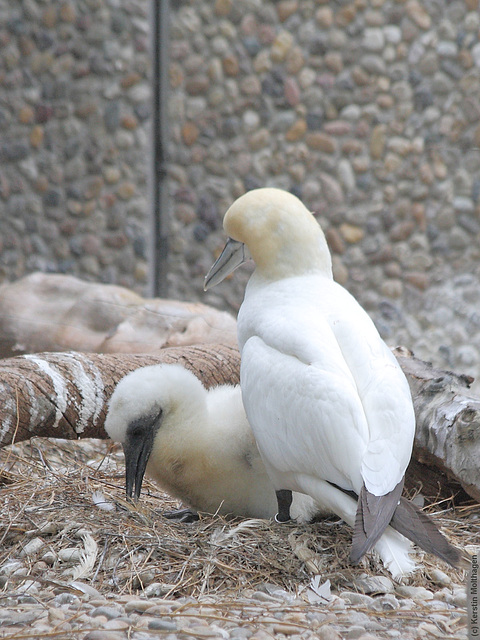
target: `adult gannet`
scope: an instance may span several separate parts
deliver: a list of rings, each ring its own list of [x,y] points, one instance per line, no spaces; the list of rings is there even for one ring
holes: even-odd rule
[[[355,564],[373,545],[393,575],[398,576],[411,571],[415,565],[409,554],[411,546],[405,536],[454,565],[459,561],[459,552],[443,537],[429,518],[401,497],[405,471],[411,456],[415,427],[415,417],[408,383],[394,356],[379,335],[371,319],[350,294],[333,280],[331,258],[323,232],[312,215],[296,196],[279,189],[264,188],[251,191],[238,198],[225,214],[224,229],[229,238],[226,247],[206,277],[205,289],[220,282],[250,255],[257,266],[248,283],[238,317],[238,336],[241,353],[241,387],[245,409],[264,462],[275,489],[280,491],[279,510],[288,510],[285,489],[309,494],[322,507],[338,515],[354,528],[350,559]]]
[[[179,365],[171,364],[160,364],[137,369],[124,377],[117,385],[110,400],[105,425],[106,432],[115,441],[122,443],[125,455],[127,496],[139,499],[145,471],[167,492],[198,511],[258,518],[271,518],[276,514],[277,502],[274,489],[264,467],[243,407],[240,386],[222,385],[207,391],[194,374]],[[309,496],[294,494],[291,515],[302,522],[310,521],[319,510]],[[186,510],[178,512],[186,517],[190,514]]]

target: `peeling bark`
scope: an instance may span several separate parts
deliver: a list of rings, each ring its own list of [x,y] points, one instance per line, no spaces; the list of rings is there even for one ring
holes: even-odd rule
[[[405,348],[397,348],[394,352],[409,382],[413,398],[417,423],[413,457],[417,462],[417,476],[423,476],[426,484],[436,483],[441,485],[441,474],[459,483],[466,492],[476,500],[480,502],[480,399],[468,395],[469,386],[473,380],[468,376],[434,368],[431,364],[416,358]],[[418,463],[425,466],[424,472],[418,471]]]
[[[0,447],[36,436],[42,436],[72,439],[87,437],[107,438],[103,426],[110,397],[118,381],[125,375],[138,367],[162,363],[178,363],[190,370],[208,387],[229,383],[236,385],[239,381],[239,354],[236,348],[225,345],[199,345],[195,346],[167,348],[157,355],[88,354],[72,352],[66,353],[43,353],[11,358],[0,361]]]

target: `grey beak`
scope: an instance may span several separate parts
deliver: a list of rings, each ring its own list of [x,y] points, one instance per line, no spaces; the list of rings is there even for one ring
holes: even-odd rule
[[[204,286],[205,291],[218,284],[238,267],[251,257],[246,246],[240,242],[229,238],[222,252],[205,277]]]
[[[144,476],[148,461],[153,448],[153,444],[156,431],[153,427],[147,428],[143,425],[135,430],[131,428],[130,433],[123,445],[125,458],[126,480],[126,496],[138,500],[140,496]],[[144,421],[140,420],[139,423]]]

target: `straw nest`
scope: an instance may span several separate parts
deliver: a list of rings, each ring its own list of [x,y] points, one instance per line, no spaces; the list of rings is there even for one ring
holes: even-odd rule
[[[0,453],[0,588],[12,588],[12,580],[35,580],[46,586],[67,585],[76,580],[87,582],[101,592],[133,594],[150,587],[158,595],[169,597],[209,595],[218,598],[228,598],[269,583],[297,594],[318,573],[323,581],[329,579],[333,590],[351,589],[360,574],[390,576],[371,553],[359,567],[350,567],[348,560],[351,532],[338,518],[325,519],[311,525],[280,525],[264,520],[228,520],[216,515],[205,515],[195,524],[173,523],[163,517],[162,512],[179,508],[178,504],[146,479],[140,503],[135,506],[124,498],[123,454],[119,445],[97,440],[67,441],[35,438],[28,442],[5,448]],[[453,500],[429,508],[452,542],[461,547],[477,544],[480,537],[479,505],[469,504],[453,506]],[[453,570],[429,555],[423,558],[423,568],[408,580],[415,585],[429,586],[432,569],[439,568],[457,583],[464,581],[464,572]],[[1,569],[19,559],[28,570],[7,579]]]

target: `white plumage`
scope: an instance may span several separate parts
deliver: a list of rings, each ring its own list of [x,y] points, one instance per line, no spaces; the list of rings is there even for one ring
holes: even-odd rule
[[[238,318],[238,335],[241,352],[241,385],[245,409],[266,467],[276,489],[288,489],[309,494],[322,507],[337,514],[353,527],[357,511],[357,499],[345,491],[365,496],[384,507],[392,490],[390,510],[385,524],[377,524],[376,549],[394,576],[411,571],[415,566],[409,555],[412,546],[407,539],[387,525],[399,500],[405,471],[411,456],[415,427],[415,417],[408,383],[396,360],[379,335],[372,321],[351,295],[333,280],[330,255],[323,232],[313,217],[295,196],[277,189],[259,189],[246,193],[235,202],[225,214],[224,229],[231,239],[206,278],[206,288],[220,281],[243,261],[245,244],[257,267],[248,283]]]
[[[161,364],[138,369],[125,376],[118,384],[110,400],[105,428],[111,439],[122,443],[125,451],[127,493],[131,496],[135,484],[135,496],[139,497],[144,472],[154,479],[163,489],[189,506],[201,512],[229,514],[257,518],[272,518],[276,513],[277,503],[273,486],[265,470],[243,408],[240,387],[227,385],[220,386],[207,391],[194,374],[179,365]],[[294,495],[292,515],[302,521],[309,521],[318,510],[309,496]]]

